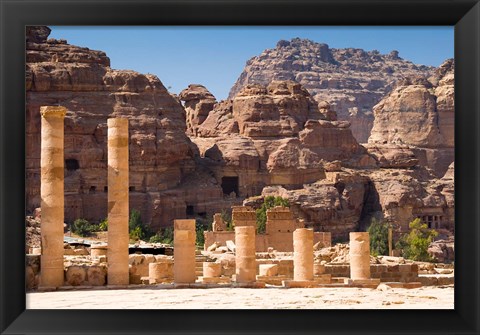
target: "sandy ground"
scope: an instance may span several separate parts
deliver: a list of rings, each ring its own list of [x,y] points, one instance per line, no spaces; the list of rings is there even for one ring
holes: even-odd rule
[[[380,309],[454,309],[454,289],[453,285],[436,287],[429,286],[413,289],[390,288],[386,289],[346,288],[307,288],[297,289],[271,288],[257,289],[235,288],[183,289],[167,289],[151,288],[106,290],[92,290],[41,292],[28,293],[26,298],[27,308],[32,309]]]

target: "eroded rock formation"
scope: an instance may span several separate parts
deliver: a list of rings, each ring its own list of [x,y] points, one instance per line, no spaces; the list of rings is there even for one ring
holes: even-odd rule
[[[173,219],[209,217],[243,201],[257,208],[265,195],[278,195],[288,198],[295,216],[317,231],[331,232],[334,239],[347,236],[348,232],[366,228],[372,217],[380,217],[395,224],[398,231],[406,230],[411,220],[419,216],[433,228],[453,228],[454,215],[453,160],[443,159],[453,153],[453,63],[447,62],[435,72],[399,59],[397,54],[386,55],[354,49],[336,50],[307,41],[280,42],[276,49],[250,61],[249,66],[262,62],[266,64],[280,55],[294,55],[284,60],[285,75],[294,68],[298,76],[291,79],[307,78],[306,72],[321,73],[304,86],[291,80],[278,80],[244,85],[231,100],[219,101],[202,85],[191,85],[176,97],[170,94],[156,76],[110,69],[108,57],[104,53],[70,45],[65,41],[47,40],[49,30],[45,26],[27,29],[27,208],[30,212],[39,205],[40,105],[61,105],[67,108],[65,123],[65,217],[68,223],[80,217],[96,222],[107,215],[107,176],[106,123],[108,117],[125,117],[129,119],[130,193],[130,208],[140,210],[143,220],[154,229],[172,225]],[[374,108],[378,117],[369,144],[358,144],[351,130],[369,118],[366,109],[350,122],[345,120],[346,106],[360,107],[367,99],[372,107],[390,87],[400,67],[407,73],[433,73],[429,79],[409,79],[402,82]],[[258,69],[258,77],[247,71],[242,80],[248,82],[250,77],[265,80],[270,77]],[[392,69],[389,75],[374,76],[371,71],[387,71],[387,63]],[[316,92],[307,86],[314,83],[323,83]],[[280,65],[272,61],[271,75],[275,74]],[[315,60],[315,66],[301,59]]]
[[[398,51],[393,51],[388,54],[380,54],[377,50],[369,51],[354,48],[340,49],[329,48],[326,44],[316,43],[306,39],[295,38],[290,41],[283,40],[278,42],[275,48],[266,50],[247,61],[245,68],[230,91],[229,98],[234,98],[247,84],[258,84],[267,85],[273,80],[292,80],[299,83],[310,92],[317,102],[329,101],[341,120],[351,121],[353,136],[361,143],[367,142],[373,123],[373,106],[378,103],[391,88],[395,81],[407,76],[418,75],[427,77],[433,74],[433,68],[414,64],[399,57]]]
[[[383,156],[382,160],[397,164],[401,155],[402,166],[407,167],[408,163],[405,159],[414,155],[420,165],[426,166],[434,170],[435,174],[439,177],[443,176],[454,159],[454,65],[453,60],[447,60],[436,72],[429,82],[426,78],[409,78],[399,82],[392,92],[374,107],[375,121],[368,141],[371,152],[378,156]],[[389,158],[393,151],[395,157]]]
[[[201,212],[203,207],[216,207],[218,211],[222,208],[222,193],[219,185],[214,183],[201,184],[209,175],[200,169],[195,169],[195,148],[186,135],[185,111],[179,101],[168,92],[158,78],[152,75],[145,75],[132,71],[110,69],[110,61],[105,53],[67,44],[64,40],[47,39],[51,29],[45,27],[28,27],[26,41],[26,100],[26,154],[27,210],[33,211],[40,203],[40,105],[63,105],[68,109],[65,121],[65,218],[68,223],[80,217],[95,221],[101,220],[107,216],[107,117],[125,117],[129,119],[130,208],[140,210],[143,220],[156,228],[169,225],[174,218],[185,217],[187,206],[197,206]],[[185,188],[185,180],[195,180]]]

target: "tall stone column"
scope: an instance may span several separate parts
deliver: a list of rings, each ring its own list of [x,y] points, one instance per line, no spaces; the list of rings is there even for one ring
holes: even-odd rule
[[[256,251],[255,242],[255,227],[251,226],[243,226],[239,227],[235,227],[235,243],[236,247],[235,249],[236,255],[235,259],[236,263],[236,283],[251,283],[256,281],[256,270],[255,249]]]
[[[313,230],[305,228],[298,228],[293,233],[294,262],[294,281],[312,281],[314,278],[314,260],[313,239],[314,235]]]
[[[350,232],[349,236],[350,240],[350,279],[357,280],[370,279],[370,255],[369,236],[369,232]]]
[[[195,266],[196,268],[195,249],[196,232],[195,229],[195,220],[174,220],[174,282],[184,284],[191,283],[195,283],[196,277]]]
[[[129,140],[128,125],[128,119],[124,118],[111,118],[107,120],[108,130],[108,248],[107,252],[108,270],[108,285],[129,285],[129,254],[128,250],[129,238],[128,222],[129,218],[129,151],[128,144]]]
[[[40,286],[47,287],[56,287],[63,286],[64,282],[64,273],[63,258],[64,250],[63,246],[64,226],[64,118],[66,114],[66,108],[59,106],[44,106],[40,108],[41,118],[41,206],[42,213],[41,232],[42,247],[41,264],[41,273]]]

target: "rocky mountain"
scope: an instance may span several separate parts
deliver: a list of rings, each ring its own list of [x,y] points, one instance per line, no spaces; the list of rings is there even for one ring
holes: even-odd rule
[[[47,39],[51,29],[47,27],[28,27],[26,39],[26,178],[27,210],[31,211],[40,205],[40,105],[63,105],[68,110],[65,122],[65,220],[71,222],[79,217],[98,222],[107,216],[107,117],[125,117],[129,119],[130,195],[130,209],[140,210],[143,220],[156,228],[169,225],[172,219],[185,216],[187,206],[208,207],[213,211],[223,208],[223,194],[218,183],[210,182],[202,187],[200,194],[191,191],[211,177],[202,170],[196,168],[196,149],[185,133],[186,126],[185,111],[180,102],[167,91],[159,79],[152,75],[145,75],[132,71],[110,69],[110,61],[104,52],[71,45],[64,40]]]
[[[398,231],[408,229],[408,222],[419,216],[434,228],[452,228],[454,221],[453,162],[442,173],[434,167],[443,148],[453,148],[453,76],[453,66],[446,65],[431,73],[429,82],[413,78],[391,86],[391,93],[373,109],[378,117],[368,144],[363,145],[354,137],[350,121],[342,120],[334,106],[340,106],[337,102],[325,101],[298,82],[289,80],[276,80],[263,84],[246,84],[229,100],[217,102],[214,96],[201,84],[190,85],[176,97],[168,92],[157,77],[126,70],[113,70],[105,53],[71,45],[63,40],[47,39],[50,31],[47,27],[28,27],[27,34],[26,64],[27,210],[31,212],[40,205],[40,105],[63,105],[68,111],[65,120],[65,215],[67,223],[81,217],[98,222],[107,216],[107,169],[106,122],[109,117],[129,118],[130,208],[140,210],[143,219],[153,230],[172,225],[173,219],[194,218],[205,223],[213,214],[244,202],[255,206],[264,196],[274,194],[288,198],[296,216],[318,231],[331,231],[334,238],[345,236],[351,231],[364,228],[375,215],[393,223]],[[319,61],[330,69],[341,68],[338,51],[319,45]],[[396,136],[393,127],[403,127],[414,135]],[[300,39],[287,43],[282,41],[277,48],[292,48],[291,43],[308,43]],[[392,53],[390,62],[399,66],[404,62]],[[400,113],[407,113],[409,119],[404,121]],[[416,130],[412,122],[426,131]],[[413,64],[406,66],[415,72]],[[366,59],[375,55],[367,52]],[[364,81],[374,80],[365,75]],[[375,64],[366,63],[369,69]]]
[[[396,87],[374,107],[374,124],[368,141],[371,152],[383,156],[377,152],[387,149],[390,153],[394,150],[408,150],[415,155],[420,164],[432,168],[438,177],[443,176],[454,159],[454,60],[446,60],[429,80],[422,78],[408,78],[398,82]]]
[[[258,208],[264,197],[270,195],[281,196],[289,200],[296,217],[302,219],[305,224],[319,231],[330,231],[334,237],[345,237],[347,232],[367,227],[372,217],[378,217],[393,223],[399,232],[408,230],[408,224],[413,218],[420,217],[432,227],[453,227],[453,179],[439,179],[412,146],[396,144],[392,141],[380,144],[362,145],[354,138],[348,121],[337,121],[336,113],[327,101],[317,103],[306,89],[294,81],[273,81],[267,85],[248,84],[232,99],[215,104],[213,109],[197,128],[196,136],[189,137],[198,147],[206,165],[210,167],[219,181],[230,180],[238,196],[247,198],[243,203]],[[405,109],[415,108],[414,101],[406,101]],[[182,92],[188,96],[189,90],[198,91],[198,86],[192,86]],[[211,99],[211,93],[202,86],[207,101]],[[451,177],[452,165],[447,175]],[[426,110],[418,113],[428,114]]]
[[[373,108],[392,88],[397,80],[413,76],[430,77],[434,72],[434,68],[415,64],[400,57],[398,52],[394,50],[388,54],[380,54],[377,50],[369,51],[353,48],[339,49],[331,48],[325,44],[318,43],[305,39],[295,38],[290,41],[280,40],[274,49],[267,49],[259,55],[248,60],[243,71],[230,91],[229,98],[234,98],[247,84],[258,84],[267,85],[274,80],[294,80],[306,88],[317,102],[328,101],[337,113],[339,120],[345,120],[350,122],[353,135],[361,143],[367,142],[373,123]]]

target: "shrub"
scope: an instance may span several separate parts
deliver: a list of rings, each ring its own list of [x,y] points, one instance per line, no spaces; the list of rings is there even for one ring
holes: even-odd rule
[[[149,242],[154,243],[173,244],[173,228],[169,227],[167,228],[161,229],[154,235],[150,237]]]
[[[433,259],[428,253],[428,248],[429,244],[433,241],[434,237],[439,233],[432,229],[428,229],[427,225],[422,222],[421,219],[418,218],[409,223],[410,232],[408,234],[404,234],[396,245],[396,247],[402,250],[402,256],[408,259],[419,261],[433,261]]]
[[[98,231],[108,231],[108,219],[106,218],[100,222],[97,227],[98,227]]]
[[[204,234],[203,234],[206,229],[206,227],[202,224],[197,222],[196,225],[196,245],[199,246],[203,247],[204,243],[205,243]]]
[[[133,209],[130,214],[129,225],[129,231],[130,239],[135,240],[140,240],[149,239],[153,234],[149,228],[148,226],[144,225],[143,221],[142,223],[140,212],[134,209]]]
[[[256,210],[257,222],[257,233],[261,234],[266,232],[266,222],[267,220],[266,211],[271,208],[278,206],[289,207],[290,205],[288,199],[285,199],[279,196],[276,197],[272,196],[268,196],[264,198],[264,202],[260,208]]]
[[[76,220],[75,220],[71,227],[71,231],[76,234],[82,237],[86,237],[91,235],[91,233],[95,230],[96,226],[95,225],[91,225],[87,220],[81,218]]]
[[[221,217],[225,223],[226,225],[226,230],[229,231],[233,231],[234,229],[233,227],[231,214],[227,211],[223,209],[221,212]]]
[[[369,234],[370,242],[370,251],[371,255],[375,256],[382,255],[388,255],[388,233],[389,225],[382,222],[374,218],[372,218],[370,226],[367,230]]]

